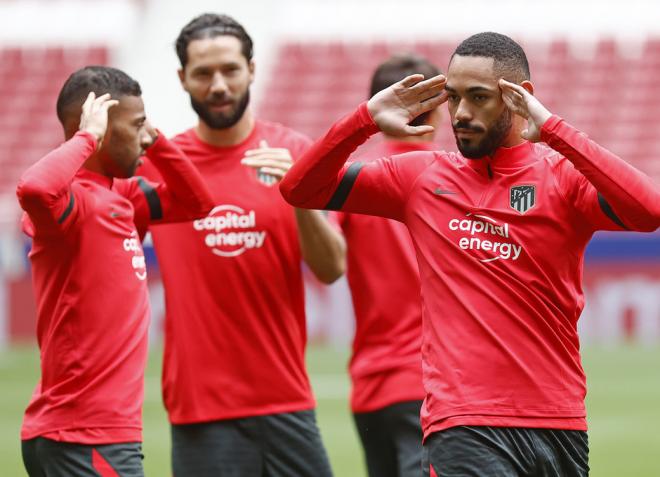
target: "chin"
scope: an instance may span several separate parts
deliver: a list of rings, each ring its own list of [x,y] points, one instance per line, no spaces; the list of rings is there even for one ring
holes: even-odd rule
[[[456,142],[459,151],[465,158],[472,159],[477,159],[484,156],[482,155],[480,150],[476,150],[464,144],[463,145],[459,139]]]

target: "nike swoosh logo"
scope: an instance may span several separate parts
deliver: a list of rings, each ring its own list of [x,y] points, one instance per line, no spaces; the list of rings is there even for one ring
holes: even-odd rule
[[[434,190],[434,194],[439,195],[454,195],[457,193],[452,191],[447,190],[443,190],[443,189],[438,188]]]

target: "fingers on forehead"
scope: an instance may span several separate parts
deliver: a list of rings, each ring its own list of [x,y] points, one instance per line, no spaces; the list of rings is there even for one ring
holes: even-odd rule
[[[423,80],[424,80],[424,76],[420,74],[414,74],[405,78],[401,81],[401,85],[408,87],[415,85],[419,83]]]
[[[411,89],[418,92],[430,90],[439,91],[445,90],[444,89],[446,82],[445,78],[442,76],[437,76],[427,80],[421,81],[413,86]]]

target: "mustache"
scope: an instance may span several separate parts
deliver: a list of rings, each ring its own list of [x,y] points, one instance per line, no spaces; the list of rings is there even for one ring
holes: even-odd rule
[[[206,98],[205,103],[210,104],[219,104],[233,101],[231,97],[227,94],[222,93],[224,94],[212,94],[210,97]]]
[[[459,121],[452,124],[452,129],[453,127],[454,131],[459,130],[469,130],[474,132],[481,133],[485,132],[485,130],[481,127],[473,125],[467,122],[463,122]]]

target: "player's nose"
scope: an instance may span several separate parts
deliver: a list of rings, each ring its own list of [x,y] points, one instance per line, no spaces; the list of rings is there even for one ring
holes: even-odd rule
[[[460,100],[455,113],[455,122],[468,122],[473,119],[471,111],[466,101]]]
[[[211,85],[211,93],[218,94],[226,93],[228,90],[227,84],[223,76],[220,72],[216,72],[213,76],[213,79]]]

